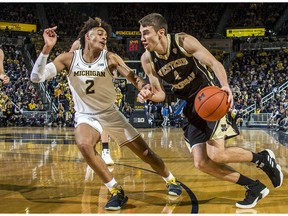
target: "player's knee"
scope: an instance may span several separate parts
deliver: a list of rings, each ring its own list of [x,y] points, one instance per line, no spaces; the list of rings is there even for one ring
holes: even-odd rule
[[[92,150],[90,149],[93,148],[93,145],[92,145],[90,140],[87,138],[79,138],[81,139],[76,139],[76,142],[79,149],[83,154],[87,153]]]
[[[205,160],[194,160],[194,164],[195,168],[201,171],[205,171],[207,166],[208,166],[207,161]]]
[[[210,152],[207,151],[208,157],[213,161],[217,163],[225,163],[225,152],[220,151],[216,151]]]
[[[213,153],[209,155],[208,153],[208,156],[209,158],[216,163],[224,163],[226,162],[225,157],[226,159],[225,154],[226,153],[221,154],[223,153],[216,153],[218,154]]]

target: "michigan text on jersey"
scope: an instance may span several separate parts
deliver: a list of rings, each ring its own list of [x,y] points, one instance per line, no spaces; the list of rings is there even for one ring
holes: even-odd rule
[[[94,71],[88,70],[84,70],[82,71],[76,71],[72,72],[74,73],[74,76],[92,76],[101,77],[105,77],[105,71]]]

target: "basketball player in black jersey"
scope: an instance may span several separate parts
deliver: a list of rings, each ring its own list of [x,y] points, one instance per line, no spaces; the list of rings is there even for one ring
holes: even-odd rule
[[[139,21],[141,36],[141,40],[146,50],[141,57],[141,63],[143,68],[149,79],[149,84],[144,85],[138,96],[138,100],[142,102],[149,100],[157,102],[161,102],[165,100],[165,94],[163,86],[159,81],[160,78],[172,85],[172,89],[176,96],[187,101],[183,111],[188,121],[183,127],[185,140],[189,149],[193,156],[195,166],[200,170],[217,178],[241,185],[246,187],[247,191],[245,199],[236,203],[236,206],[240,208],[253,208],[260,199],[268,195],[269,189],[262,183],[258,180],[253,180],[243,175],[226,165],[226,163],[245,162],[253,162],[267,174],[272,182],[274,187],[280,187],[283,181],[283,174],[280,167],[276,162],[274,153],[268,149],[256,153],[237,147],[225,147],[225,139],[235,136],[239,134],[237,127],[229,112],[221,120],[214,122],[205,121],[196,114],[194,107],[194,100],[198,91],[207,86],[218,86],[228,93],[228,100],[231,112],[233,105],[233,98],[231,90],[228,84],[226,73],[222,64],[205,48],[200,43],[195,37],[184,33],[168,34],[166,29],[168,28],[166,19],[160,14],[153,13],[144,17]]]

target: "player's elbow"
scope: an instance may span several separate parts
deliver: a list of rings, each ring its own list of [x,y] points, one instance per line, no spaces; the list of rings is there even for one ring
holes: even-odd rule
[[[154,96],[154,94],[151,98],[151,102],[152,101],[159,103],[166,101],[165,100],[165,95],[164,97],[157,95],[159,96]]]
[[[30,78],[31,82],[34,83],[40,83],[41,81],[41,79],[38,74],[31,73]]]
[[[161,94],[161,91],[158,95],[158,102],[164,102],[166,98],[166,95],[163,91]]]

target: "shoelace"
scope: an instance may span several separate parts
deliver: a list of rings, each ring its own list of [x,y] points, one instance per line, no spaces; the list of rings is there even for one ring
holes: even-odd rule
[[[110,192],[112,195],[112,196],[116,196],[117,194],[121,194],[121,193],[120,189],[116,188],[112,188]]]
[[[250,195],[251,191],[251,189],[247,189],[245,193],[245,195],[244,202],[246,200],[247,202],[247,197]]]
[[[167,182],[167,185],[173,184],[174,185],[178,185],[176,181],[176,178],[173,178]]]

